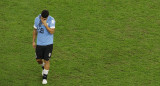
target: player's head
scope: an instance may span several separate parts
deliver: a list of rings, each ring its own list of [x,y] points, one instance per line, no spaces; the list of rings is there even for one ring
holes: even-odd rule
[[[49,15],[49,11],[48,10],[44,10],[41,12],[41,16],[43,19],[47,19],[47,18]]]

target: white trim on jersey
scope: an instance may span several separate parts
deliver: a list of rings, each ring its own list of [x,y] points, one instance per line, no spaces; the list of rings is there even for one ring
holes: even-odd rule
[[[34,25],[33,27],[36,29],[38,28]]]
[[[56,28],[53,26],[51,27],[50,28],[54,29],[52,28]]]

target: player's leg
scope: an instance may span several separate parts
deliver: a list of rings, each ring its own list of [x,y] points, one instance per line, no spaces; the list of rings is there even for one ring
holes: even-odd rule
[[[44,66],[43,75],[43,79],[42,84],[47,84],[47,76],[49,71],[50,65],[49,59],[48,61],[44,60],[45,65]]]
[[[36,60],[38,63],[39,64],[43,67],[41,68],[44,69],[44,64],[45,64],[43,60],[41,59],[36,59]]]
[[[50,66],[50,61],[48,60],[49,61],[44,60],[45,66],[44,64],[44,69],[49,70]]]
[[[49,59],[45,59],[44,62],[45,63],[43,73],[43,79],[42,84],[47,84],[47,78],[50,66],[50,62]]]
[[[50,65],[50,61],[49,60],[51,56],[53,48],[53,45],[50,45],[46,47],[44,57],[45,55],[44,60],[44,64],[45,62],[43,73],[43,79],[42,84],[47,84],[47,76],[49,71]]]

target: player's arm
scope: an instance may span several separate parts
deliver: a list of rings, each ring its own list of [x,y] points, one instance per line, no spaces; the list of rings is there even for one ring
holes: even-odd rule
[[[37,35],[37,31],[34,27],[33,34],[33,43],[32,41],[33,48],[36,48],[36,43],[35,42]]]
[[[55,30],[55,28],[49,28],[47,24],[45,25],[44,25],[50,34],[54,34]]]
[[[52,28],[48,27],[47,23],[45,22],[47,21],[41,18],[41,20],[44,25],[50,34],[54,34],[55,30],[55,28]]]

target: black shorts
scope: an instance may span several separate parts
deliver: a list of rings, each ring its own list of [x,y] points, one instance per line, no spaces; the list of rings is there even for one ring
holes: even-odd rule
[[[50,59],[52,52],[53,48],[53,44],[45,46],[43,46],[37,45],[36,48],[36,59],[43,59],[47,61]]]

